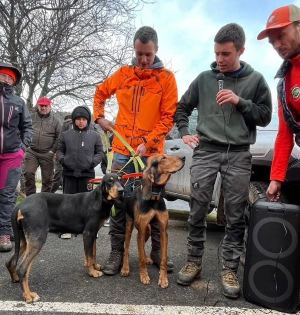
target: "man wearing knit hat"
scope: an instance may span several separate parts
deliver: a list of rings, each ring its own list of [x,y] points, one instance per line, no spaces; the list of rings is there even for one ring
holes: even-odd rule
[[[300,146],[300,128],[299,124],[300,110],[300,8],[294,5],[285,5],[274,10],[267,19],[266,28],[259,33],[257,37],[258,41],[267,37],[270,43],[284,61],[277,73],[275,77],[280,79],[277,86],[279,127],[274,146],[274,153],[270,177],[270,183],[267,192],[267,198],[271,201],[276,201],[279,199],[281,186],[285,180],[286,172],[289,160],[294,144],[294,134],[297,146]]]
[[[1,130],[0,137],[0,222],[0,252],[10,251],[12,247],[10,238],[12,234],[11,223],[11,213],[14,207],[15,193],[16,188],[21,175],[21,165],[25,149],[29,145],[32,135],[32,125],[29,112],[25,104],[24,100],[14,94],[14,86],[20,82],[21,78],[21,74],[18,69],[8,63],[0,62],[0,106],[1,110],[0,121]]]
[[[45,97],[40,97],[37,101],[37,111],[32,114],[31,117],[34,130],[32,141],[29,148],[26,150],[24,162],[24,166],[25,172],[24,172],[26,196],[36,193],[35,175],[38,167],[40,166],[42,179],[42,185],[41,192],[51,192],[54,164],[54,155],[56,151],[58,143],[58,138],[61,127],[61,123],[51,110],[51,102],[49,98]]]

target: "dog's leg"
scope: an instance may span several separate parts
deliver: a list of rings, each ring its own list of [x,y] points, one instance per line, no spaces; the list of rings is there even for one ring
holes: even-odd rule
[[[145,251],[145,238],[147,226],[149,222],[147,222],[149,221],[144,219],[140,219],[136,221],[136,226],[138,230],[137,237],[138,256],[139,268],[140,281],[144,284],[150,284],[150,278],[148,274],[146,265],[147,261],[147,257]]]
[[[16,251],[6,263],[6,266],[9,272],[13,283],[15,283],[19,282],[19,278],[16,271],[16,266],[14,261],[16,258],[15,259]],[[18,254],[17,260],[17,262],[26,249],[26,242],[24,236],[20,239],[20,246]]]
[[[30,291],[28,283],[29,274],[32,263],[35,258],[38,254],[45,242],[46,238],[46,236],[36,239],[31,237],[30,239],[26,239],[27,244],[23,259],[22,260],[20,264],[17,268],[17,273],[19,278],[23,293],[23,297],[24,297],[26,303],[32,303],[36,302],[41,298],[36,294],[38,293]]]
[[[146,244],[148,240],[151,235],[151,226],[152,225],[148,224],[146,230],[145,238],[145,242]],[[147,264],[151,264],[152,266],[153,262],[152,259],[148,256],[146,256]]]
[[[84,256],[85,267],[87,268],[88,272],[89,275],[96,278],[101,276],[104,274],[99,270],[97,270],[93,267],[95,267],[96,245],[96,235],[93,236],[89,235],[85,230],[83,233],[84,251],[85,258]]]
[[[93,243],[93,265],[95,270],[100,271],[101,269],[101,265],[96,262],[96,238],[95,236]]]
[[[132,219],[127,217],[126,220],[125,240],[125,246],[123,256],[123,263],[122,267],[121,272],[120,271],[121,276],[129,276],[130,271],[129,264],[129,247],[132,233],[134,224]]]
[[[158,219],[159,226],[160,232],[160,240],[161,254],[161,258],[159,276],[158,285],[162,287],[162,288],[166,288],[168,287],[167,266],[167,254],[168,236],[167,232],[168,218],[168,212],[166,211],[162,211],[164,212],[159,212],[157,217]]]

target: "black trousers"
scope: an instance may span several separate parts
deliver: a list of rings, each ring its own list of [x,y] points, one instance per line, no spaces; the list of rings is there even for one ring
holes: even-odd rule
[[[93,178],[94,177],[79,177],[67,176],[63,176],[63,193],[68,194],[74,194],[82,192],[88,192],[92,190],[92,185],[89,184],[89,180]]]

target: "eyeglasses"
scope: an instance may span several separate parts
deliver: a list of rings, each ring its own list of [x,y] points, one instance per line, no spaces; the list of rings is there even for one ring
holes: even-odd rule
[[[0,73],[0,80],[6,81],[7,83],[12,84],[15,82],[13,78],[10,76],[6,74],[2,73]]]

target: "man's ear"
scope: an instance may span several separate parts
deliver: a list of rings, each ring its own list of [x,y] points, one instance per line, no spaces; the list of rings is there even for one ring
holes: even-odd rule
[[[245,47],[244,47],[240,49],[239,49],[238,53],[240,57],[244,52],[245,50]]]

